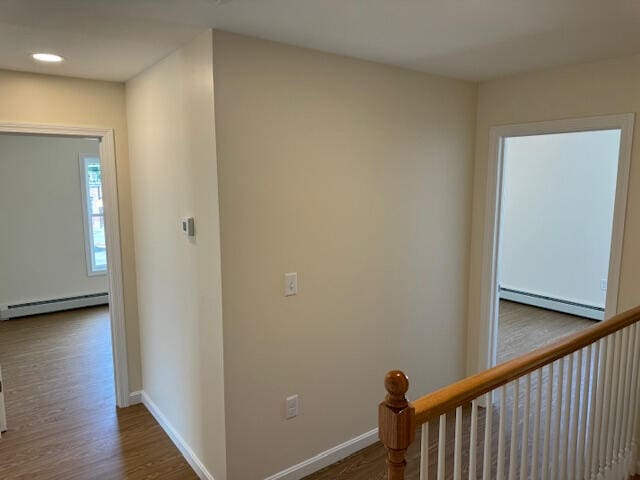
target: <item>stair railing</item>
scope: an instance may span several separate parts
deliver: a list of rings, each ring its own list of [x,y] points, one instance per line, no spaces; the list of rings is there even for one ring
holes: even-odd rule
[[[462,380],[411,402],[405,397],[409,387],[408,377],[401,371],[390,371],[385,378],[387,396],[379,407],[379,436],[387,451],[387,480],[405,480],[406,454],[415,438],[417,429],[421,427],[419,479],[490,480],[540,479],[545,480],[626,480],[636,472],[640,390],[640,306],[561,340]]]

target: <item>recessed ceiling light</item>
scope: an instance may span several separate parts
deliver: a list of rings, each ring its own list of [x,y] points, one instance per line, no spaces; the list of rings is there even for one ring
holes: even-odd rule
[[[60,56],[55,54],[49,53],[35,53],[31,56],[36,60],[41,62],[54,63],[58,63],[62,61],[63,61],[63,57]]]

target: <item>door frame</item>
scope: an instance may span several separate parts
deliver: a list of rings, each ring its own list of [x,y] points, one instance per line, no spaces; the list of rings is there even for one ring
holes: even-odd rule
[[[112,341],[116,402],[118,407],[126,407],[130,405],[129,394],[128,365],[126,335],[126,323],[124,307],[124,297],[118,204],[114,130],[107,127],[96,127],[0,122],[0,133],[33,135],[93,138],[99,140],[99,149],[102,172],[107,252],[107,269],[109,289],[109,310]]]
[[[490,128],[488,165],[486,189],[486,209],[484,229],[483,260],[481,286],[481,344],[478,371],[496,366],[498,323],[498,268],[500,245],[502,203],[504,139],[509,137],[617,129],[621,131],[611,244],[605,312],[605,320],[618,313],[618,301],[623,242],[627,204],[629,175],[635,114],[631,113],[618,114],[494,126]]]

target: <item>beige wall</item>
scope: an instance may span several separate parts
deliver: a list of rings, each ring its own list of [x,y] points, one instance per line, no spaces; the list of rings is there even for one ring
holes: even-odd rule
[[[99,159],[99,143],[98,139],[2,134],[0,138],[0,224],[8,228],[0,228],[0,305],[68,297],[109,291],[107,274],[88,276],[85,242],[85,228],[79,154],[89,154]]]
[[[136,294],[136,280],[130,200],[130,184],[124,85],[117,83],[75,79],[0,70],[0,122],[49,124],[108,127],[114,129],[115,139],[121,245],[123,261],[123,274],[130,390],[138,390],[141,386],[140,362]]]
[[[482,269],[483,235],[485,216],[485,188],[487,171],[490,127],[495,125],[640,111],[640,56],[630,57],[527,74],[482,83],[479,88],[477,122],[476,163],[475,167],[470,275],[468,346],[468,369],[471,373],[484,363],[485,348],[480,343],[482,328],[480,321],[480,289]],[[619,295],[619,309],[624,310],[640,303],[640,251],[637,246],[640,242],[640,150],[637,143],[640,137],[640,119],[636,118],[633,147]]]
[[[411,377],[413,398],[459,378],[464,370],[468,254],[476,94],[476,85],[225,33],[214,33],[214,68],[222,241],[225,382],[229,479],[259,480],[377,427],[376,405],[383,397],[382,377],[391,368],[403,368]],[[299,295],[283,298],[283,273],[298,271]],[[284,397],[300,394],[300,416],[292,420],[284,420]]]
[[[127,83],[127,108],[129,125],[135,235],[144,391],[217,480],[224,480],[226,476],[223,369],[218,200],[215,137],[211,32],[207,32],[153,67]],[[196,221],[196,239],[189,239],[181,232],[180,219],[184,216],[194,216]]]

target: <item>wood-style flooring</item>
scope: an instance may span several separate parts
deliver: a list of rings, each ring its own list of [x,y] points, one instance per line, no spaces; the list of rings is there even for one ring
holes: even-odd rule
[[[0,480],[26,479],[44,480],[193,479],[198,478],[144,406],[140,405],[116,410],[115,401],[108,310],[102,307],[86,309],[0,322],[0,364],[3,370],[9,428],[0,441]],[[499,358],[505,360],[590,325],[591,321],[509,302],[501,302]],[[340,462],[310,476],[304,480],[383,480],[385,476],[385,451],[378,442]],[[420,440],[409,449],[407,480],[418,480]],[[437,425],[430,427],[430,463],[435,464]],[[453,445],[453,418],[449,419],[447,457],[450,467]],[[484,409],[479,410],[479,436],[483,435]],[[468,408],[464,414],[465,423],[469,421]]]
[[[109,317],[106,306],[23,318],[0,322],[0,363],[2,367],[7,410],[8,430],[0,440],[0,479],[49,480],[81,480],[158,479],[167,480],[198,479],[195,474],[152,416],[142,404],[123,409],[115,408],[115,399]]]
[[[499,364],[557,340],[565,336],[578,332],[595,324],[593,320],[513,302],[501,300],[499,309],[498,350],[497,355]]]
[[[530,351],[565,336],[593,325],[593,321],[569,315],[506,301],[500,301],[500,318],[498,342],[498,358],[501,362]],[[339,462],[309,476],[303,480],[385,480],[385,464],[386,452],[380,443],[376,443]],[[407,455],[407,463],[406,480],[419,480],[420,448],[420,436],[418,431],[417,439],[410,448]],[[446,470],[448,474],[446,478],[451,478],[453,458],[454,416],[449,414],[447,424]],[[434,474],[437,452],[438,425],[429,425],[430,479]],[[482,439],[484,434],[485,410],[481,408],[478,411],[478,438]],[[466,407],[463,416],[463,430],[468,432],[470,420],[470,408]],[[492,416],[492,432],[494,438],[498,429],[498,414]],[[468,459],[463,456],[463,479],[468,475]],[[494,447],[492,456],[493,472],[496,473],[496,452]],[[478,459],[482,458],[482,442],[479,443]],[[506,425],[509,430],[511,412],[508,411]],[[462,441],[468,445],[469,438]],[[549,379],[545,376],[544,385]],[[479,469],[481,461],[477,462]]]

